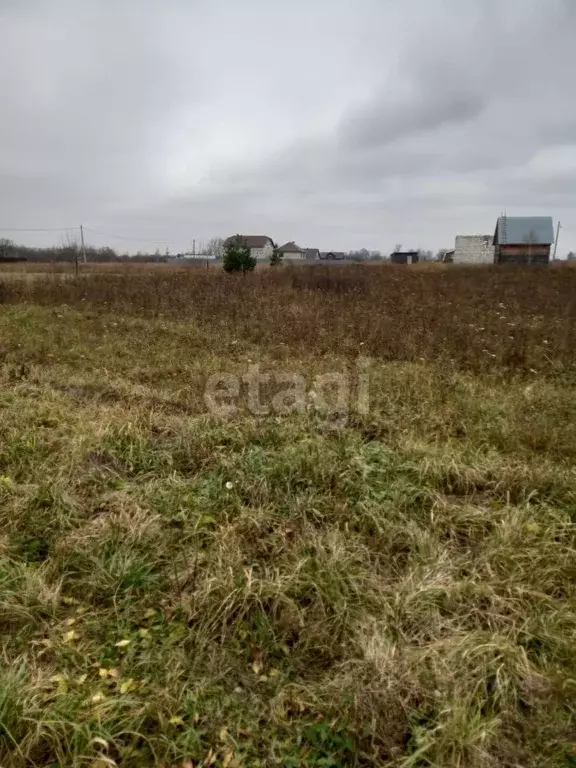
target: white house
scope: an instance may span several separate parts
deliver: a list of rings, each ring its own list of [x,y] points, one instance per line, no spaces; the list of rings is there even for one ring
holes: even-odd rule
[[[283,257],[285,261],[306,260],[306,251],[298,246],[292,241],[286,243],[279,248],[279,252]]]
[[[270,237],[262,235],[235,235],[226,239],[224,245],[226,245],[230,242],[237,241],[248,247],[252,257],[259,261],[269,260],[273,252],[273,242]]]

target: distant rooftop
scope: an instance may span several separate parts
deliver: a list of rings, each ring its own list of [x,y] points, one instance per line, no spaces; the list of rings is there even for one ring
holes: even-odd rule
[[[289,241],[283,245],[278,249],[280,253],[301,253],[304,251],[297,245],[296,245],[294,241]]]
[[[262,235],[234,235],[225,239],[225,245],[232,241],[238,241],[238,239],[249,248],[259,249],[264,247],[269,243],[273,243],[270,237]]]
[[[554,241],[554,230],[552,217],[518,217],[500,216],[497,222],[494,238],[494,245],[518,245],[527,243],[531,243],[541,245],[551,245]]]

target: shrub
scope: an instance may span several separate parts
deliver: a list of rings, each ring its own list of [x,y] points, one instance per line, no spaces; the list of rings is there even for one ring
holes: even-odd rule
[[[256,259],[251,256],[250,249],[240,235],[238,235],[226,243],[224,247],[223,260],[223,268],[228,273],[240,271],[243,273],[253,270],[256,265]]]
[[[280,251],[277,243],[273,241],[273,251],[270,257],[270,266],[277,266],[282,263],[283,255]]]

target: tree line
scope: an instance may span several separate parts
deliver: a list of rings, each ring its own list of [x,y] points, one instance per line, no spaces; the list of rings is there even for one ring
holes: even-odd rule
[[[228,243],[222,238],[213,238],[204,244],[197,253],[187,253],[171,254],[167,248],[163,253],[158,248],[153,252],[139,251],[135,254],[121,253],[109,246],[96,247],[87,244],[83,252],[77,238],[68,235],[58,246],[40,247],[20,245],[9,239],[0,239],[0,261],[9,262],[25,261],[32,262],[66,262],[73,263],[83,260],[85,254],[87,262],[122,262],[129,261],[133,263],[162,262],[177,260],[204,260],[208,258],[221,262],[227,271],[246,271],[252,269],[250,252],[237,236],[232,243]],[[346,260],[357,262],[387,260],[387,256],[378,251],[362,248],[344,253]],[[421,260],[442,260],[444,250],[435,254],[431,251],[419,250]],[[269,262],[273,265],[282,263],[282,256],[279,252],[278,245],[274,243],[273,255]],[[571,253],[568,258],[575,259],[575,255]],[[401,246],[396,245],[395,250],[401,250]]]

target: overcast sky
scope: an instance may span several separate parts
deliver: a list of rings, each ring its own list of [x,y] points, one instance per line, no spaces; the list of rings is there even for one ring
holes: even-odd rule
[[[0,228],[56,228],[76,225],[137,240],[123,240],[87,233],[89,242],[133,250],[169,246],[174,253],[218,234],[267,234],[279,241],[294,240],[302,246],[346,250],[362,246],[387,252],[398,242],[407,247],[453,247],[455,234],[491,233],[499,213],[550,215],[564,224],[559,253],[576,248],[576,0],[0,0]],[[58,243],[60,233],[0,233],[24,243]]]

